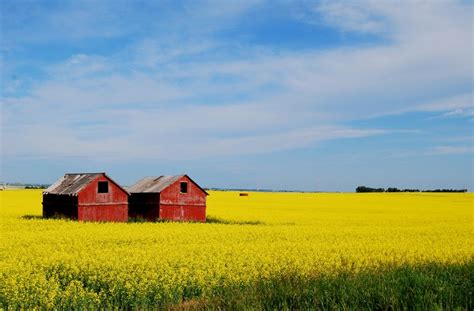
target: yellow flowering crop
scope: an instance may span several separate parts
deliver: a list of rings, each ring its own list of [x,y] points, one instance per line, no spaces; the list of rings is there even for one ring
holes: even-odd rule
[[[472,262],[474,253],[473,232],[473,194],[396,193],[392,194],[260,193],[250,192],[248,197],[240,197],[238,192],[225,192],[211,191],[208,200],[208,223],[98,223],[41,219],[41,191],[29,190],[0,191],[1,206],[0,283],[0,307],[22,308],[115,307],[144,308],[174,304],[193,299],[211,299],[220,295],[225,288],[241,289],[254,282],[289,276],[304,278],[333,275],[344,272],[355,274],[389,267],[416,266],[425,264],[460,265]]]

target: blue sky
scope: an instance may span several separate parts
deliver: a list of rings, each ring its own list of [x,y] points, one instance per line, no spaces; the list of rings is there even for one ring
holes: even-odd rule
[[[474,188],[473,167],[473,5],[468,1],[146,1],[4,1],[0,1],[1,17],[1,177],[2,181],[50,183],[66,172],[105,171],[120,183],[131,184],[142,176],[187,173],[206,187],[257,188],[320,191],[353,191],[357,185],[411,188]]]

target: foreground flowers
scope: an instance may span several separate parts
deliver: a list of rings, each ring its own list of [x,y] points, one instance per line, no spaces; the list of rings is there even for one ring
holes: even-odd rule
[[[309,307],[323,302],[341,306],[354,301],[353,297],[334,299],[342,285],[351,287],[355,296],[367,295],[371,297],[385,289],[385,296],[402,297],[404,282],[412,282],[411,288],[420,289],[418,302],[426,299],[440,305],[469,307],[468,292],[463,296],[462,289],[466,271],[472,271],[473,256],[471,207],[474,196],[470,194],[311,194],[289,193],[252,193],[246,198],[235,192],[211,192],[208,203],[208,214],[211,221],[205,224],[189,223],[88,223],[27,217],[41,214],[41,191],[2,191],[1,198],[0,304],[4,307],[39,308],[95,307],[148,308],[190,303],[198,307],[259,305],[263,307]],[[392,306],[403,305],[403,301],[388,301]],[[449,290],[458,292],[459,298],[449,296]],[[290,300],[285,298],[293,289],[295,294]],[[352,295],[347,287],[343,292]]]

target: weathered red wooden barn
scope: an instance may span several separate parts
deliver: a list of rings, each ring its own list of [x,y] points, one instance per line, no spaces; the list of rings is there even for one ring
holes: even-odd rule
[[[177,176],[170,176],[148,177],[142,179],[127,189],[130,193],[129,202],[129,217],[137,217],[152,221],[162,219],[184,221],[191,221],[206,222],[206,196],[209,194],[187,175],[179,175]]]
[[[43,217],[47,218],[54,217],[62,217],[86,221],[107,221],[124,222],[128,221],[128,192],[104,173],[78,173],[76,174],[66,174],[43,192]]]

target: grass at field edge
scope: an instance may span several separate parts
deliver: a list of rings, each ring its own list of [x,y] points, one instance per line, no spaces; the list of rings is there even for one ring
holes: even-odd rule
[[[397,310],[405,309],[416,310],[473,310],[474,261],[463,264],[445,264],[433,263],[414,266],[387,267],[382,269],[372,270],[357,273],[341,272],[335,275],[304,276],[294,275],[278,276],[256,281],[250,284],[239,284],[228,286],[220,286],[213,288],[204,297],[202,289],[191,284],[185,288],[176,289],[172,297],[158,299],[145,293],[140,297],[132,298],[119,289],[122,295],[114,297],[112,293],[104,293],[105,288],[91,288],[86,280],[74,279],[63,286],[64,292],[59,294],[53,305],[46,306],[24,301],[10,302],[5,294],[0,292],[0,305],[4,309],[56,308],[65,309],[141,309],[199,310],[216,309],[262,309],[266,310],[283,309],[340,309]],[[105,299],[99,302],[87,299],[87,295],[79,298],[76,291],[68,295],[72,283],[84,287],[81,291],[102,291],[102,295]]]

